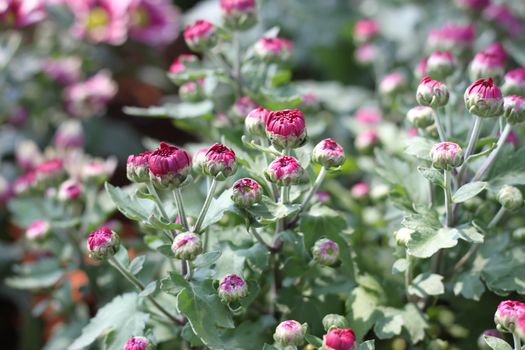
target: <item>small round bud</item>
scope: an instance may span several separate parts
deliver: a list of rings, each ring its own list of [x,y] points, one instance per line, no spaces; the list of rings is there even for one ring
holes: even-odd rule
[[[69,179],[62,183],[59,188],[57,196],[60,201],[65,202],[69,202],[74,201],[79,199],[83,191],[82,184],[74,179]]]
[[[450,76],[454,71],[456,67],[455,59],[450,51],[435,51],[431,53],[426,62],[426,66],[425,73],[433,77],[440,79],[444,79]]]
[[[266,122],[270,111],[262,107],[257,107],[259,108],[254,109],[246,116],[245,121],[245,132],[249,135],[260,137],[266,137]]]
[[[525,95],[525,67],[521,67],[509,71],[505,74],[502,89],[505,95],[517,94],[521,96]]]
[[[119,235],[115,232],[104,226],[95,231],[91,232],[88,237],[87,241],[87,245],[89,253],[90,258],[94,260],[100,261],[114,255],[118,250],[120,246],[120,239]]]
[[[417,64],[414,69],[414,77],[420,80],[425,76],[428,75],[427,70],[427,66],[428,58],[424,57],[417,63]]]
[[[507,121],[509,123],[513,125],[516,124],[521,123],[525,121],[525,98],[521,96],[514,95],[504,97],[503,101],[503,114]]]
[[[448,89],[446,85],[436,80],[432,80],[429,76],[425,76],[421,81],[417,89],[416,95],[416,99],[419,104],[423,106],[438,107],[445,106],[448,102],[449,97],[449,93]]]
[[[321,265],[330,266],[334,265],[338,260],[340,251],[339,247],[337,243],[331,240],[327,239],[321,239],[316,241],[312,249],[312,252],[314,260]]]
[[[301,166],[299,162],[294,157],[290,156],[280,156],[270,163],[268,167],[265,172],[266,178],[273,183],[277,184],[279,186],[285,186],[301,184],[308,182],[308,177],[305,171]]]
[[[307,331],[307,325],[305,324],[302,325],[298,322],[294,320],[287,320],[280,323],[276,328],[273,337],[275,341],[278,345],[282,347],[295,346],[300,346],[304,343],[304,339]]]
[[[352,329],[348,328],[334,328],[329,331],[324,335],[323,340],[323,344],[326,350],[353,350],[356,348],[357,344],[355,335]]]
[[[130,181],[139,183],[148,182],[150,178],[149,173],[149,168],[148,163],[151,153],[150,151],[146,151],[137,155],[131,155],[128,157],[126,169],[127,177]]]
[[[374,62],[378,56],[378,51],[379,51],[376,45],[371,43],[366,43],[361,45],[356,48],[354,53],[354,57],[357,62],[358,63],[362,65],[368,65]]]
[[[324,139],[315,146],[312,152],[312,160],[313,162],[321,165],[326,168],[339,167],[344,163],[345,158],[344,149],[337,143],[331,139]]]
[[[27,228],[25,234],[26,238],[31,241],[36,242],[42,242],[46,240],[50,235],[51,231],[51,227],[48,221],[42,220],[37,220],[30,224]]]
[[[480,79],[469,86],[465,92],[464,97],[465,106],[470,113],[480,117],[495,117],[501,115],[503,111],[503,97],[500,90],[493,82],[492,78],[487,79],[489,80]]]
[[[267,118],[266,127],[266,135],[274,147],[280,150],[281,149],[297,148],[302,146],[306,141],[307,135],[304,116],[301,111],[297,110],[284,109],[282,110],[270,112]]]
[[[220,299],[225,303],[236,302],[244,298],[248,295],[248,287],[244,279],[234,274],[231,274],[226,276],[220,281],[218,289],[218,294]]]
[[[277,63],[286,62],[290,60],[292,54],[293,46],[292,42],[286,39],[277,37],[263,37],[257,41],[254,47],[255,55],[261,60],[270,63]]]
[[[367,198],[370,192],[370,187],[367,182],[362,181],[357,183],[352,186],[351,193],[352,197],[359,200]]]
[[[441,142],[434,145],[430,152],[430,156],[432,160],[432,164],[434,168],[445,170],[450,170],[460,166],[463,162],[463,151],[459,145],[455,143],[451,142]]]
[[[244,119],[251,111],[257,108],[257,103],[252,99],[248,96],[243,96],[236,100],[233,106],[232,105],[231,113],[234,117],[240,120]]]
[[[505,185],[499,190],[497,197],[498,201],[504,209],[511,211],[515,211],[522,207],[524,203],[523,195],[519,189],[513,186]]]
[[[236,157],[234,151],[222,144],[215,144],[210,147],[206,153],[205,158],[203,165],[203,171],[206,175],[211,176],[219,180],[225,180],[226,178],[235,174],[237,167]]]
[[[130,338],[126,342],[124,350],[153,350],[154,348],[153,344],[146,338],[144,337],[139,336],[135,336]]]
[[[328,314],[323,317],[322,323],[324,328],[327,332],[334,328],[345,328],[349,326],[348,320],[343,316],[336,314]]]
[[[403,227],[396,231],[395,231],[393,235],[397,245],[404,247],[406,247],[412,236],[412,235],[415,231],[411,229]]]
[[[485,340],[485,336],[489,336],[493,337],[502,338],[500,333],[495,329],[488,329],[490,330],[486,330],[479,336],[478,341],[478,346],[480,350],[491,350],[492,348],[487,344]]]
[[[431,31],[427,37],[427,46],[431,51],[440,50],[449,50],[460,56],[461,56],[471,50],[472,45],[476,37],[475,33],[475,29],[473,25],[452,25],[448,24],[440,28],[434,29]]]
[[[65,150],[68,149],[78,149],[84,147],[84,135],[82,125],[79,121],[75,120],[67,120],[60,125],[56,132],[54,136],[53,142],[57,149]]]
[[[407,119],[411,125],[417,128],[423,129],[433,124],[436,118],[436,114],[433,108],[426,106],[417,106],[410,109],[407,113]]]
[[[235,205],[242,208],[247,208],[261,201],[262,195],[262,189],[258,182],[252,179],[248,178],[243,178],[236,181],[233,185],[233,190],[231,198]]]
[[[507,300],[502,302],[498,305],[497,310],[494,317],[494,321],[499,331],[512,333],[515,329],[515,325],[517,320],[520,315],[525,313],[525,304],[518,301]]]
[[[187,26],[184,30],[183,34],[185,41],[189,48],[195,51],[200,52],[208,51],[209,50],[216,46],[218,39],[217,30],[213,24],[205,20],[201,19],[192,24]]]
[[[359,19],[355,24],[353,30],[353,36],[354,40],[358,43],[365,43],[370,41],[376,37],[379,33],[379,27],[378,23],[374,20],[370,19]]]
[[[179,187],[185,182],[191,171],[191,159],[187,152],[175,146],[162,142],[161,141],[160,146],[149,155],[148,163],[150,174],[150,178],[153,184],[158,188],[171,189]]]
[[[501,55],[493,53],[483,51],[476,54],[473,59],[469,67],[469,78],[473,81],[487,77],[492,77],[499,81],[503,77],[504,71],[504,60],[502,60]]]
[[[370,153],[379,143],[379,137],[376,130],[366,130],[359,133],[356,138],[354,144],[357,150],[362,153]]]
[[[193,261],[202,251],[202,245],[200,237],[192,233],[188,232],[184,232],[177,235],[174,240],[171,248],[174,254],[177,259]]]
[[[226,26],[234,30],[244,31],[254,26],[257,21],[257,12],[255,0],[220,0],[220,7],[223,20]]]
[[[33,190],[37,189],[37,185],[36,176],[35,172],[28,172],[28,173],[21,176],[16,179],[13,186],[14,193],[18,196],[26,194]]]
[[[188,74],[188,68],[193,67],[191,66],[196,66],[200,59],[197,56],[189,54],[181,54],[173,61],[169,68],[169,77],[175,84],[179,85],[192,80],[191,74]]]
[[[406,89],[407,85],[406,76],[399,72],[392,72],[384,77],[381,81],[379,85],[379,91],[382,96],[389,97],[393,97],[397,95],[401,92]]]
[[[180,86],[179,91],[179,96],[183,102],[197,102],[201,101],[205,98],[204,89],[204,79],[198,79],[200,80],[190,81],[185,83]]]

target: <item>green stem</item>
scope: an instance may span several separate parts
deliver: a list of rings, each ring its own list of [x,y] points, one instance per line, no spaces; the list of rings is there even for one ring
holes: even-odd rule
[[[445,187],[444,192],[445,196],[446,218],[446,227],[451,227],[453,224],[453,212],[452,208],[451,191],[451,175],[449,171],[448,170],[444,170],[444,177]]]
[[[486,173],[491,167],[504,145],[508,136],[512,130],[512,126],[508,123],[503,130],[497,142],[496,148],[492,151],[473,178],[472,181],[477,181],[481,180]]]
[[[515,332],[512,333],[513,337],[514,345],[514,350],[521,350],[521,341],[519,335]]]
[[[196,233],[199,233],[207,212],[208,210],[214,195],[218,182],[215,177],[214,179],[213,177],[206,199],[197,219],[196,224],[193,231]]]
[[[148,191],[154,198],[154,200],[164,220],[165,219],[169,223],[170,219],[164,208],[163,204],[155,188],[151,182],[146,182],[147,187]]]
[[[190,280],[192,278],[193,274],[193,266],[191,261],[189,260],[186,261],[187,265],[187,269],[186,280]]]
[[[412,262],[413,264],[412,258],[408,252],[406,252],[406,261],[407,263],[405,273],[405,290],[407,298],[407,299],[410,303],[413,299],[409,292],[409,288],[412,281],[413,274]]]
[[[501,219],[502,219],[506,212],[506,210],[504,207],[500,207],[500,208],[496,214],[493,218],[488,225],[488,228],[494,228]]]
[[[180,220],[186,231],[189,231],[190,229],[184,207],[182,194],[180,188],[176,188],[173,192],[174,197],[177,207]]]
[[[300,207],[299,212],[300,212],[305,209],[308,204],[320,187],[326,175],[326,168],[322,167],[312,187],[304,199]]]
[[[234,33],[233,41],[234,51],[234,72],[233,74],[235,78],[237,86],[238,97],[242,97],[243,95],[242,78],[242,64],[241,57],[242,55],[240,42],[239,38],[238,33]]]
[[[464,154],[464,161],[459,171],[458,178],[458,184],[460,187],[463,183],[463,178],[465,173],[468,166],[467,161],[469,157],[472,153],[477,143],[479,136],[481,128],[482,119],[476,115],[474,125],[471,132],[468,145]]]
[[[264,240],[259,234],[256,230],[255,228],[251,227],[249,230],[249,231],[256,239],[256,240],[264,246],[271,252],[275,251],[274,247],[264,241]]]
[[[446,134],[440,119],[439,113],[436,109],[436,115],[435,122],[437,129],[440,141],[443,142],[447,140]]]

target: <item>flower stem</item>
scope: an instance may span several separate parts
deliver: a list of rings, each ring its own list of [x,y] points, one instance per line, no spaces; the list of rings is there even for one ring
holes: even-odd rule
[[[275,250],[275,248],[269,244],[264,241],[264,240],[259,234],[256,230],[255,228],[251,227],[249,230],[250,233],[255,237],[257,241],[267,248],[270,252],[274,252]]]
[[[439,115],[439,113],[436,109],[436,115],[435,122],[437,129],[440,141],[443,142],[447,140],[446,134],[442,124]]]
[[[496,147],[482,165],[478,171],[473,178],[472,181],[477,181],[481,180],[488,170],[490,169],[501,150],[506,141],[506,140],[512,129],[512,126],[508,123],[503,130],[497,142],[497,146]]]
[[[192,278],[193,274],[193,266],[191,261],[189,260],[186,261],[187,265],[187,269],[186,280],[190,280]]]
[[[407,264],[405,272],[405,290],[408,302],[412,301],[412,297],[409,292],[409,287],[412,281],[412,271],[413,273],[412,264],[412,257],[406,251],[406,260]]]
[[[304,199],[301,205],[299,212],[300,212],[305,209],[308,204],[314,195],[318,190],[324,179],[326,175],[326,168],[322,167],[312,187]]]
[[[506,212],[506,209],[503,207],[501,207],[493,218],[488,225],[488,228],[494,228],[501,219],[502,219]]]
[[[515,332],[512,333],[513,337],[514,345],[514,350],[521,350],[521,341],[519,335]]]
[[[177,207],[180,220],[186,231],[189,231],[189,225],[187,219],[187,218],[184,207],[182,194],[180,188],[176,188],[173,192],[174,197]]]
[[[444,170],[444,177],[445,187],[444,192],[445,196],[446,218],[446,227],[451,227],[453,224],[453,212],[452,208],[451,189],[451,175],[449,171],[448,170]]]
[[[235,78],[237,86],[237,90],[239,97],[243,97],[242,76],[242,64],[241,57],[242,55],[240,42],[239,38],[238,33],[234,33],[233,41],[234,51],[234,72],[233,74]]]
[[[158,194],[155,188],[151,182],[146,182],[147,187],[148,191],[154,198],[154,200],[163,218],[169,222],[170,220],[165,210]]]
[[[214,178],[213,178],[206,198],[202,208],[197,219],[196,224],[193,231],[196,233],[199,233],[207,212],[211,203],[214,194],[217,186],[218,181]]]
[[[474,125],[471,132],[468,145],[466,150],[464,154],[464,162],[459,171],[458,178],[458,185],[462,185],[462,181],[466,170],[468,166],[467,165],[467,161],[469,157],[472,153],[478,140],[481,128],[482,119],[476,115]]]

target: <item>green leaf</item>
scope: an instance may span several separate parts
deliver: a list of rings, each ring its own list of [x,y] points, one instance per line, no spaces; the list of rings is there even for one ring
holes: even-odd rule
[[[443,276],[436,274],[432,274],[427,272],[419,275],[413,280],[411,285],[409,286],[408,291],[411,295],[415,295],[421,298],[424,298],[428,296],[437,295],[443,294],[445,290],[443,282]]]
[[[206,99],[205,101],[194,103],[167,104],[163,106],[158,106],[146,108],[128,107],[124,107],[123,112],[133,116],[156,117],[163,117],[173,119],[188,119],[207,116],[211,115],[213,108],[213,103]]]
[[[413,343],[417,343],[425,338],[425,330],[429,327],[424,315],[421,312],[418,307],[411,303],[405,306],[403,316],[404,321],[403,326],[408,332]]]
[[[323,342],[322,339],[310,334],[306,334],[305,337],[305,338],[307,342],[315,347],[319,348],[323,346]]]
[[[33,289],[48,288],[53,286],[61,279],[65,272],[65,271],[60,265],[58,260],[51,258],[47,258],[36,262],[20,265],[15,265],[13,269],[17,276],[10,277],[6,278],[5,283],[12,288],[23,289]]]
[[[212,251],[200,255],[198,256],[197,257],[193,263],[194,266],[198,268],[203,267],[207,267],[213,265],[220,257],[222,253],[221,251]]]
[[[405,153],[409,155],[417,157],[417,158],[429,161],[431,160],[430,156],[430,152],[434,144],[433,142],[425,138],[419,137],[414,137],[408,139],[405,144]]]
[[[488,184],[482,181],[478,181],[476,182],[472,182],[464,185],[457,190],[452,197],[452,201],[455,203],[461,203],[466,201],[476,196],[486,188]]]
[[[507,295],[512,292],[516,292],[520,294],[525,294],[525,269],[522,267],[525,266],[525,247],[521,246],[519,246],[501,253],[492,255],[487,262],[482,272],[482,277],[490,290],[500,295]]]
[[[216,223],[221,219],[226,212],[231,211],[237,211],[231,199],[232,189],[230,188],[222,193],[218,198],[213,198],[201,228],[203,230],[209,226]]]
[[[403,311],[388,307],[383,307],[374,327],[374,331],[379,339],[388,339],[400,334],[402,329],[403,321],[402,312]]]
[[[155,204],[154,202],[148,199],[138,198],[134,195],[131,195],[125,192],[120,188],[114,186],[106,182],[105,187],[107,192],[121,213],[128,218],[135,221],[148,221],[148,218],[153,215]]]
[[[369,340],[367,341],[362,343],[358,346],[357,350],[375,350],[375,341],[373,340]]]
[[[377,319],[380,315],[377,309],[379,302],[378,297],[361,286],[358,286],[351,291],[346,301],[347,318],[356,334],[357,338],[360,339],[371,329]]]
[[[157,281],[153,281],[149,283],[139,294],[140,297],[144,297],[148,296],[152,294],[156,291],[157,287]]]
[[[432,168],[425,167],[419,166],[417,169],[420,174],[433,184],[438,186],[442,188],[445,188],[444,177],[443,173],[436,169]]]
[[[455,279],[453,287],[453,291],[455,295],[462,295],[464,298],[479,301],[485,290],[485,287],[480,278],[480,274],[477,272],[464,272],[454,277]]]
[[[428,258],[441,249],[455,247],[458,242],[458,235],[457,230],[449,228],[441,228],[434,232],[422,231],[418,231],[413,233],[407,245],[407,250],[409,254],[419,258]]]
[[[81,350],[89,346],[98,338],[103,336],[112,331],[107,350],[119,350],[123,349],[127,340],[132,336],[143,334],[144,329],[149,318],[149,315],[139,310],[138,295],[135,293],[128,293],[116,297],[110,302],[100,309],[98,311],[95,317],[83,328],[82,333],[70,346],[68,350]]]
[[[130,272],[134,275],[136,275],[142,270],[146,257],[145,255],[144,255],[136,257],[130,264],[129,267]]]
[[[490,348],[494,350],[512,350],[512,347],[508,343],[501,339],[497,337],[489,336],[485,335],[484,337],[485,341]]]

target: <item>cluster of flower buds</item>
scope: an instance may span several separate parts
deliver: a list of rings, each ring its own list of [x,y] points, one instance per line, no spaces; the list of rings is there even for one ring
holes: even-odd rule
[[[500,116],[503,112],[503,96],[501,91],[498,86],[494,84],[492,77],[486,80],[480,79],[470,85],[465,92],[464,99],[465,105],[469,112],[479,117],[485,117],[487,118]]]
[[[316,241],[312,249],[313,259],[318,263],[322,265],[328,266],[332,266],[338,261],[339,257],[340,250],[339,245],[335,242],[329,239],[324,238]]]
[[[152,343],[148,338],[140,336],[135,336],[128,339],[125,345],[124,350],[154,350],[154,346]]]
[[[292,54],[293,46],[292,42],[286,39],[277,37],[263,37],[257,41],[254,46],[254,51],[256,56],[263,61],[270,63],[277,63],[286,62],[290,60]]]
[[[344,162],[345,158],[344,149],[337,143],[331,139],[324,139],[315,146],[312,152],[312,161],[326,168],[330,168],[337,167],[341,166]]]
[[[40,243],[46,240],[50,236],[51,232],[51,226],[48,221],[42,220],[37,220],[30,224],[27,228],[25,234],[26,238],[30,241]]]
[[[174,254],[177,259],[193,261],[202,251],[202,245],[200,237],[190,232],[184,232],[178,234],[175,238],[171,247]]]
[[[513,333],[515,330],[516,323],[518,319],[525,313],[525,304],[518,301],[507,300],[502,302],[498,305],[497,310],[494,317],[494,321],[496,325],[498,330],[502,332],[508,332]]]
[[[257,21],[257,12],[255,0],[220,0],[220,7],[223,20],[226,26],[234,30],[243,31],[249,29],[255,25]]]
[[[276,328],[273,337],[275,341],[279,346],[284,347],[292,346],[296,347],[301,346],[304,342],[308,326],[305,324],[301,324],[297,321],[293,320],[287,320],[280,323]]]
[[[499,191],[497,195],[498,201],[504,209],[511,211],[515,211],[522,207],[524,203],[524,199],[522,194],[520,190],[513,186],[508,185],[504,185]]]
[[[107,227],[103,226],[97,230],[90,233],[87,240],[87,246],[90,258],[94,260],[101,261],[106,259],[114,255],[118,250],[120,246],[120,238],[118,234]]]
[[[252,179],[248,178],[243,178],[236,181],[233,185],[233,189],[231,198],[235,205],[241,208],[246,208],[250,207],[255,204],[260,202],[262,197],[262,189],[258,182]]]
[[[428,75],[421,80],[421,81],[417,89],[416,95],[416,99],[419,104],[423,106],[429,106],[434,108],[439,107],[445,106],[448,102],[449,97],[449,93],[448,89],[446,85],[436,80],[431,79]]]
[[[215,47],[218,41],[218,34],[217,29],[211,22],[201,19],[187,26],[184,30],[183,35],[186,43],[191,50],[198,52],[202,52],[207,51]]]
[[[246,282],[243,278],[235,274],[231,274],[226,276],[219,282],[218,291],[219,298],[225,303],[237,302],[244,298],[248,295],[248,287]]]
[[[328,314],[323,317],[322,323],[324,328],[327,332],[335,328],[345,328],[349,327],[349,324],[347,319],[343,316],[336,314]]]
[[[324,335],[323,339],[323,343],[324,349],[329,350],[352,350],[356,349],[357,345],[356,337],[354,331],[350,328],[333,328]]]
[[[432,165],[434,168],[448,171],[458,167],[462,165],[463,161],[463,151],[459,145],[455,143],[451,142],[440,142],[433,146],[430,152],[430,157],[432,161]]]

